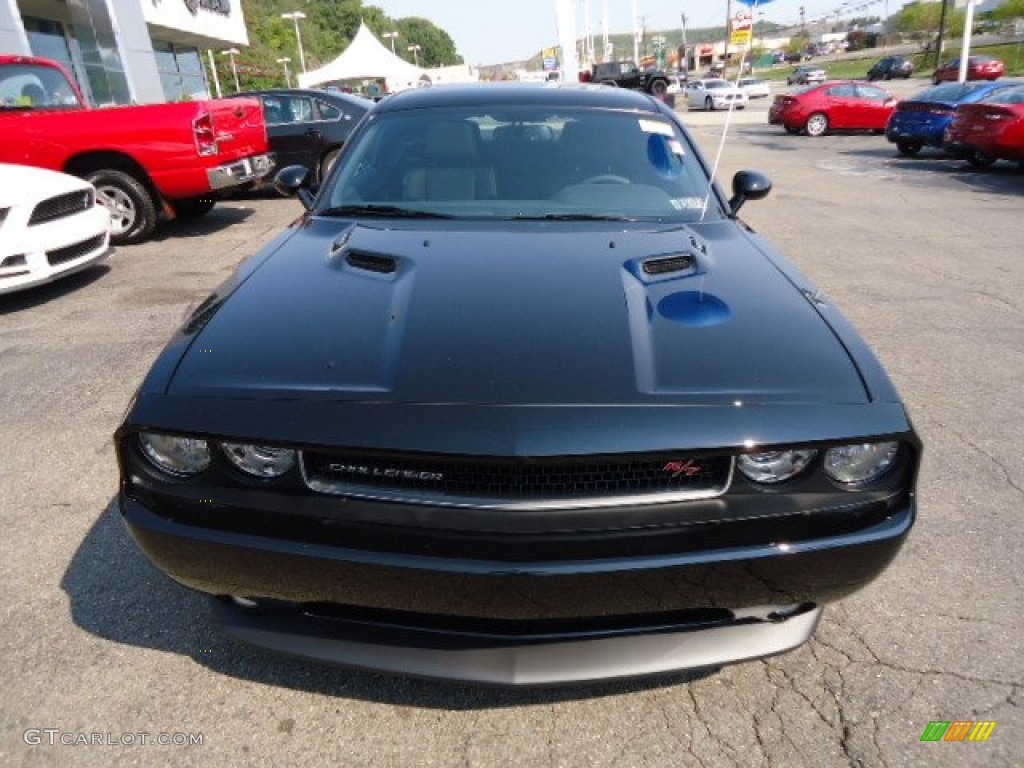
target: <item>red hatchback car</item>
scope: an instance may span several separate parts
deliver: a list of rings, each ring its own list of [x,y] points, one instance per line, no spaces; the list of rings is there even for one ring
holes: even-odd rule
[[[1005,67],[1003,61],[987,56],[968,56],[966,80],[995,80],[1004,75]],[[958,58],[946,62],[935,70],[932,80],[936,84],[945,81],[957,81],[959,77],[960,61]]]
[[[794,134],[804,131],[810,136],[820,136],[830,131],[853,130],[871,130],[879,133],[883,132],[897,100],[887,91],[875,85],[850,81],[830,81],[824,83],[805,86],[791,93],[777,96],[769,110],[769,124],[782,125],[787,132]]]
[[[980,102],[960,105],[951,124],[945,131],[943,147],[948,154],[966,159],[976,167],[987,167],[998,159],[1017,160],[1024,169],[1024,85],[1010,88],[1000,88]]]

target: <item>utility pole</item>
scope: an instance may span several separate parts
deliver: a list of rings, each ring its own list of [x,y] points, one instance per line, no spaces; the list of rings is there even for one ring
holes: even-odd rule
[[[938,34],[936,42],[936,47],[934,61],[934,68],[938,68],[940,64],[940,60],[943,47],[943,42],[947,16],[948,0],[942,0],[942,4]]]
[[[633,39],[633,60],[634,66],[639,66],[639,41],[637,25],[637,0],[632,0],[632,17]]]
[[[727,0],[726,9],[726,18],[723,55],[723,68],[722,75],[725,76],[725,68],[728,64],[729,55],[730,27],[732,17],[731,8],[731,0]]]
[[[683,71],[684,75],[688,73],[688,55],[689,55],[687,43],[687,17],[685,13],[681,13],[682,50],[683,55],[682,55],[679,68]]]
[[[801,31],[806,34],[805,8],[804,6],[800,6],[799,10]]]

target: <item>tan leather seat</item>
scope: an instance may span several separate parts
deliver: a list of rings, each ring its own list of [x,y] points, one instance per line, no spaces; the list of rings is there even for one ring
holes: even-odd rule
[[[429,126],[426,137],[425,164],[407,171],[403,181],[403,197],[408,200],[433,201],[484,200],[496,198],[496,184],[494,168],[483,164],[479,144],[479,129],[475,124],[460,121],[434,123]]]

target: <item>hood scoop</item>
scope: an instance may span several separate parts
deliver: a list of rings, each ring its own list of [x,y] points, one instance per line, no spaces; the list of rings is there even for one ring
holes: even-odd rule
[[[394,275],[398,269],[398,258],[392,255],[377,253],[356,247],[352,241],[359,225],[353,224],[345,229],[332,243],[329,255],[329,261],[340,266],[343,260],[344,265],[360,272],[382,275]]]
[[[642,269],[645,274],[654,276],[678,272],[692,272],[695,265],[695,260],[693,256],[689,254],[681,254],[677,255],[653,258],[647,260],[642,263]]]
[[[349,251],[345,257],[346,263],[353,268],[378,274],[394,274],[397,270],[398,262],[396,258],[392,256],[376,254],[362,251]]]

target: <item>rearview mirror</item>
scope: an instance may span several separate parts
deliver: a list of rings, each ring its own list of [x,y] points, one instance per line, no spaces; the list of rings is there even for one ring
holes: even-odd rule
[[[756,200],[761,199],[768,195],[772,188],[772,184],[769,178],[760,172],[749,170],[736,172],[733,178],[733,196],[729,201],[730,212],[733,217],[747,200]]]
[[[307,210],[311,209],[315,196],[312,190],[312,174],[305,166],[294,165],[286,167],[277,173],[274,182],[275,187],[279,193],[285,196],[297,196]]]

